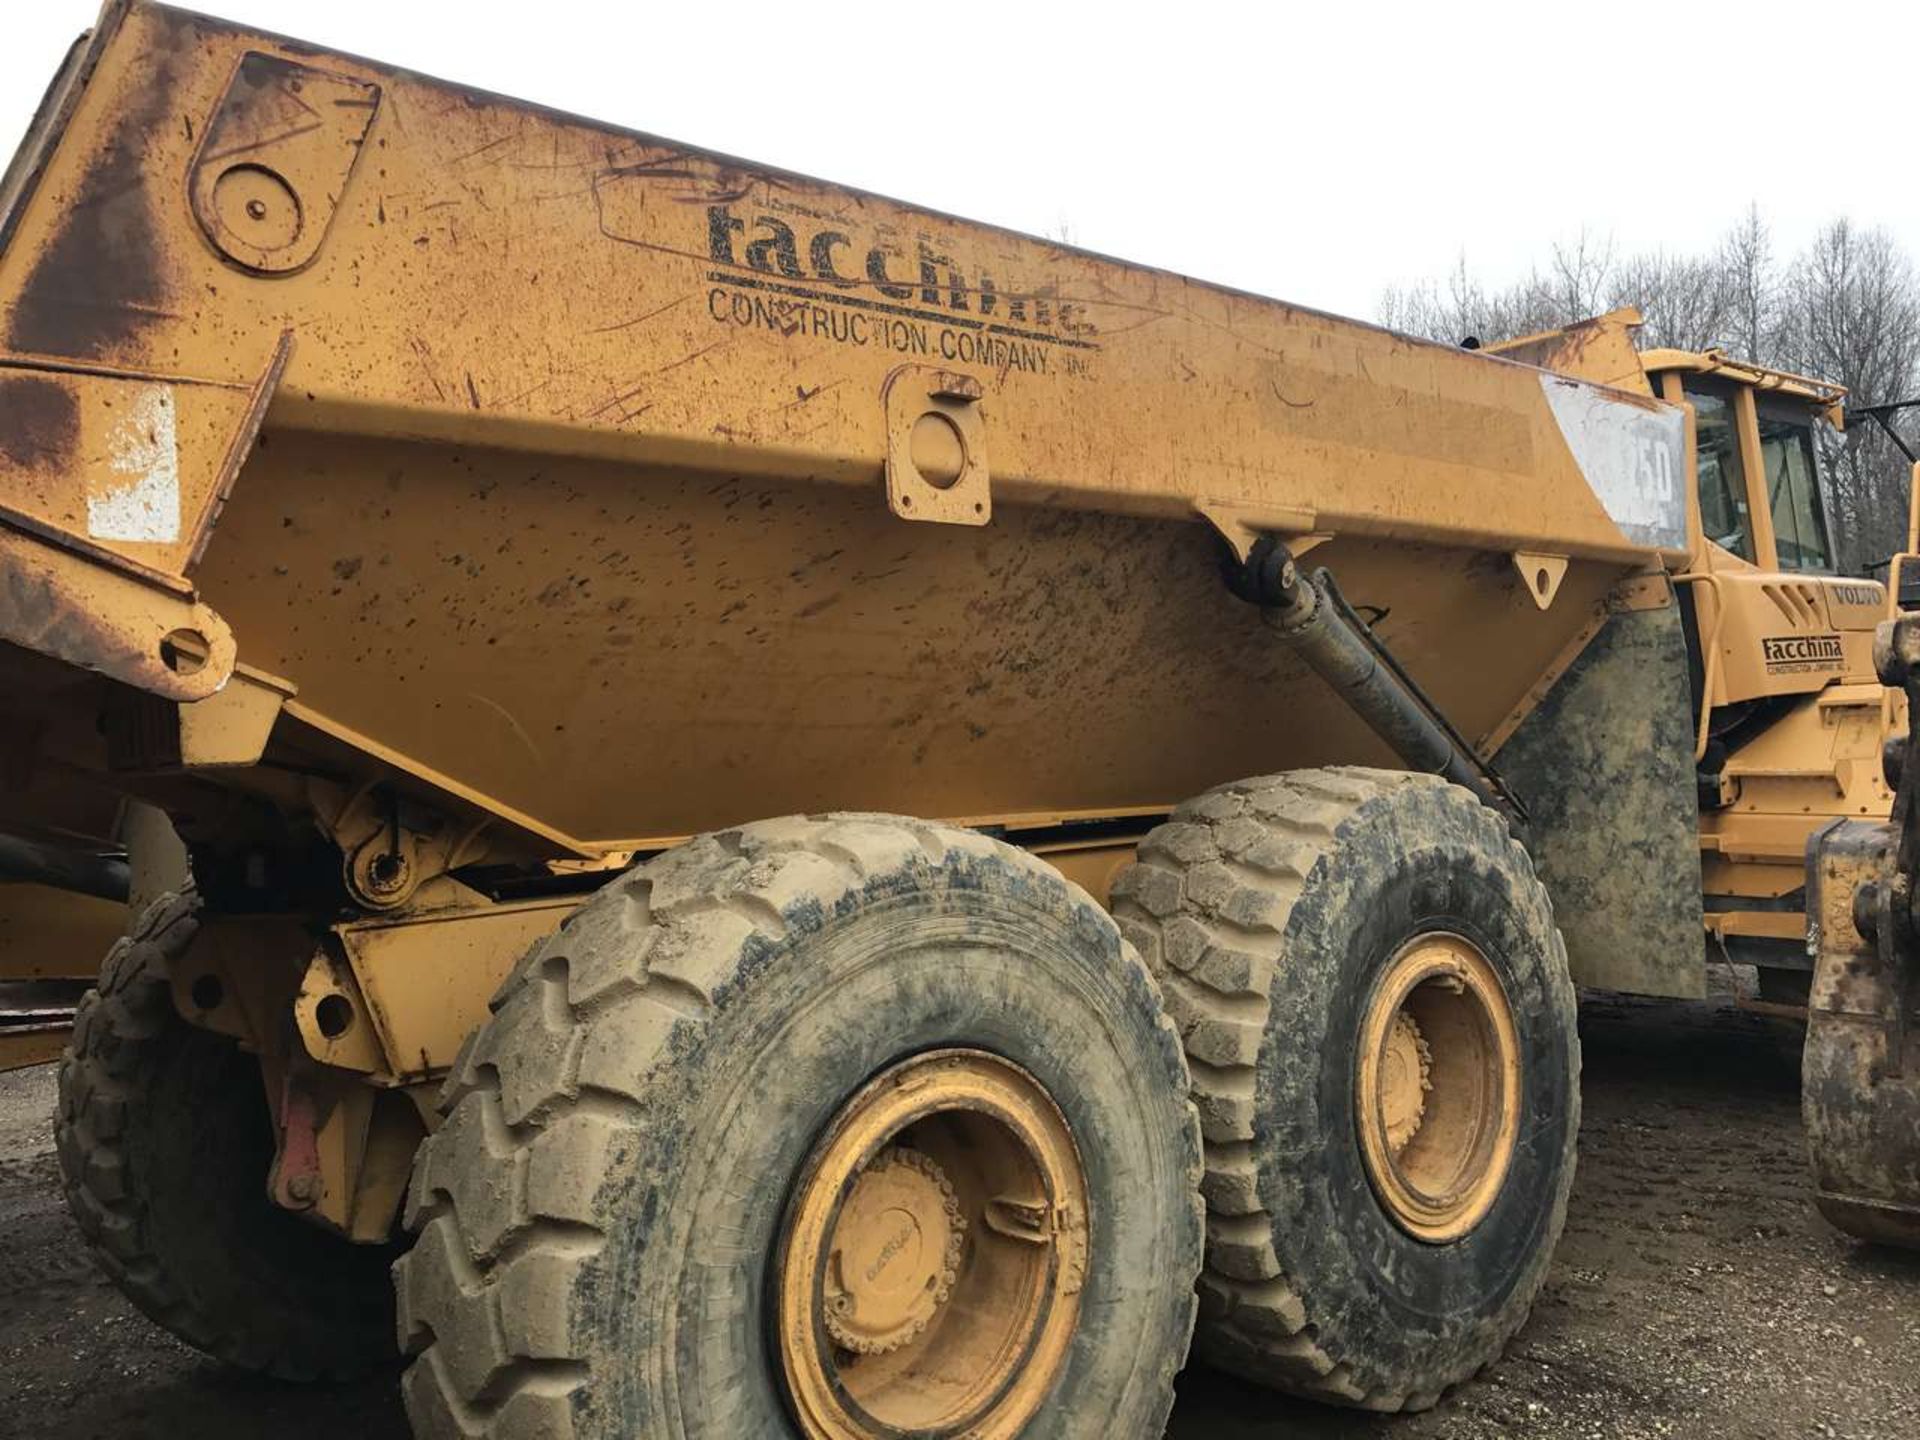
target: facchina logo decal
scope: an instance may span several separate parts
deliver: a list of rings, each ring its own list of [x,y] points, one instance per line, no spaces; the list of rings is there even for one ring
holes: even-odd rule
[[[907,247],[897,238],[863,237],[802,219],[714,205],[707,208],[708,311],[720,324],[993,368],[1042,376],[1087,374],[1087,358],[1099,349],[1097,328],[1081,303],[964,265],[920,238]]]
[[[1836,670],[1842,668],[1844,657],[1841,639],[1837,633],[1805,636],[1765,637],[1761,642],[1763,657],[1767,671],[1774,674],[1797,673],[1819,670]]]

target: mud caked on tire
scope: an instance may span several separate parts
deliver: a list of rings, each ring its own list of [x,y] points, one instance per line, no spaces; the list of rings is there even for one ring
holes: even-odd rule
[[[917,1432],[1127,1439],[1160,1435],[1191,1329],[1203,1230],[1198,1192],[1199,1138],[1180,1049],[1149,974],[1098,906],[1036,859],[981,835],[892,817],[842,816],[762,822],[688,842],[613,882],[528,955],[457,1062],[442,1103],[448,1118],[418,1154],[408,1206],[418,1242],[396,1268],[409,1414],[421,1440],[458,1436],[741,1440]]]
[[[190,892],[157,900],[107,955],[97,987],[87,993],[77,1011],[73,1040],[60,1064],[55,1137],[67,1202],[97,1262],[142,1312],[187,1343],[235,1367],[288,1380],[340,1379],[399,1359],[392,1338],[391,1246],[361,1247],[327,1233],[273,1205],[266,1192],[275,1138],[258,1062],[228,1039],[188,1025],[174,1010],[167,969],[196,933],[197,898]]]
[[[1564,1221],[1578,1130],[1578,1051],[1573,992],[1546,893],[1502,820],[1465,791],[1430,777],[1358,768],[1295,772],[1223,786],[1183,805],[1141,844],[1138,863],[1115,879],[1114,916],[1157,974],[1188,1053],[1204,1132],[1208,1243],[1195,1352],[1223,1368],[1301,1396],[1382,1410],[1421,1409],[1492,1360],[1525,1319]]]

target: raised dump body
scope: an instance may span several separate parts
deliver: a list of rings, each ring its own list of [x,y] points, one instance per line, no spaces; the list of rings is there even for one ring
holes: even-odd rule
[[[377,1352],[346,1281],[388,1258],[300,1240],[236,1262],[203,1301],[179,1300],[195,1218],[119,1137],[269,1128],[270,1171],[235,1169],[234,1193],[362,1242],[387,1242],[417,1149],[399,1322],[421,1434],[1017,1434],[1044,1409],[1072,1434],[1157,1435],[1192,1314],[1200,1172],[1214,1215],[1202,1339],[1225,1364],[1319,1397],[1392,1409],[1426,1404],[1497,1351],[1540,1281],[1571,1177],[1576,1042],[1561,942],[1523,851],[1470,791],[1375,766],[1424,735],[1440,769],[1521,816],[1567,782],[1551,763],[1560,720],[1525,725],[1611,617],[1653,628],[1605,657],[1617,677],[1681,655],[1663,561],[1686,551],[1682,415],[1658,402],[564,116],[157,6],[112,4],[57,82],[0,191],[0,665],[10,755],[0,829],[46,839],[66,814],[127,794],[163,808],[189,843],[198,895],[157,909],[116,956],[64,1070],[63,1150],[83,1224],[150,1308],[218,1355],[285,1374],[332,1373]],[[191,1089],[126,1081],[195,1045],[215,1047]],[[1643,757],[1614,741],[1578,750],[1589,792]],[[1485,762],[1519,735],[1536,789],[1515,796]],[[1596,829],[1607,810],[1555,804],[1542,834]],[[1665,839],[1691,854],[1691,817],[1641,801]],[[1053,859],[1089,897],[982,830]]]

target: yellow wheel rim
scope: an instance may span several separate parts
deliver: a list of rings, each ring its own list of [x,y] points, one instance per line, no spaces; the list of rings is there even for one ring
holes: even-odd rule
[[[1393,956],[1377,984],[1362,1021],[1356,1079],[1356,1112],[1363,1160],[1376,1197],[1398,1226],[1421,1241],[1442,1245],[1462,1238],[1483,1220],[1499,1195],[1516,1149],[1521,1085],[1519,1050],[1511,1008],[1498,975],[1478,947],[1457,934],[1433,933],[1418,937]]]
[[[972,1440],[1015,1436],[1043,1404],[1066,1359],[1075,1329],[1088,1249],[1086,1182],[1075,1142],[1057,1107],[1033,1075],[998,1057],[978,1050],[944,1050],[916,1056],[883,1072],[844,1105],[811,1153],[788,1210],[776,1270],[778,1346],[789,1399],[808,1440],[871,1440],[875,1437],[967,1435]]]

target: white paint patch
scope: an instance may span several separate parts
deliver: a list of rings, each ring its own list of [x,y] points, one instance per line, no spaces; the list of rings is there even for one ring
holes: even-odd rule
[[[1686,482],[1684,471],[1684,419],[1678,408],[1653,409],[1616,398],[1591,385],[1544,373],[1539,379],[1563,437],[1594,492],[1627,539],[1638,545],[1678,551],[1686,547]]]
[[[125,414],[112,427],[107,446],[109,472],[125,481],[88,498],[88,534],[102,540],[167,543],[179,540],[181,528],[181,503],[174,399],[171,387],[163,385],[141,386],[133,393]]]

